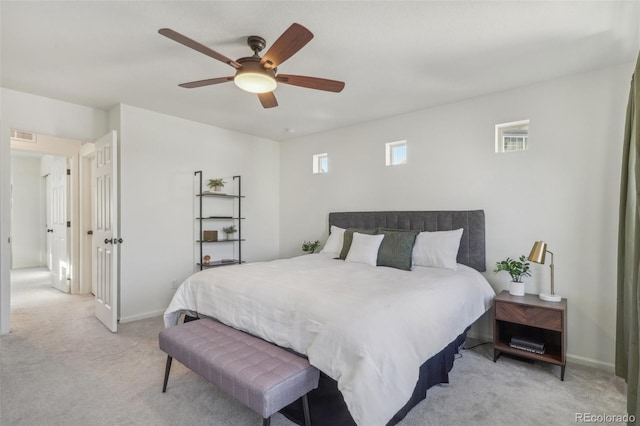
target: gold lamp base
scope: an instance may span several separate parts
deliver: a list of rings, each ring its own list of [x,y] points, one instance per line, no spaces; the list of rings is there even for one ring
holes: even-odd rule
[[[539,293],[539,298],[542,300],[550,302],[560,302],[562,298],[560,295],[552,294],[541,293],[540,295]]]

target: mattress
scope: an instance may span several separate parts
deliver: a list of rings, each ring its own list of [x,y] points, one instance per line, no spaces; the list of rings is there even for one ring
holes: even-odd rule
[[[226,324],[307,356],[312,364],[336,381],[351,415],[358,425],[384,425],[400,410],[411,397],[417,381],[421,365],[448,345],[491,306],[495,293],[480,272],[460,264],[456,271],[438,268],[416,267],[411,271],[340,261],[318,253],[289,259],[210,269],[193,274],[180,286],[165,313],[165,326],[175,325],[181,312],[196,313],[216,318]]]

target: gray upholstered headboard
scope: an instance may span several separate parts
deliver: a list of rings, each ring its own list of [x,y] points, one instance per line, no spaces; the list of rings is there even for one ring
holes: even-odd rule
[[[470,211],[397,211],[375,212],[333,212],[329,214],[329,227],[333,225],[343,228],[355,227],[360,228],[371,228],[382,227],[394,229],[404,229],[422,231],[443,231],[464,228],[457,259],[458,263],[464,264],[481,272],[486,271],[485,246],[485,222],[483,210],[472,210]]]

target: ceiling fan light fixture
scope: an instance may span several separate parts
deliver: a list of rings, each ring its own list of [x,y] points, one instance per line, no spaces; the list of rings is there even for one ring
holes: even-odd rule
[[[234,68],[236,72],[235,76],[212,78],[179,84],[179,86],[187,89],[215,85],[232,81],[236,86],[245,91],[256,94],[260,102],[264,108],[271,108],[279,106],[273,91],[277,88],[278,83],[312,89],[339,93],[344,88],[345,82],[314,77],[295,75],[280,74],[276,77],[277,67],[299,51],[313,38],[313,34],[300,24],[293,23],[273,44],[261,58],[260,53],[266,46],[266,41],[260,36],[251,36],[247,37],[247,43],[253,52],[253,56],[240,58],[235,61],[216,51],[169,28],[161,28],[158,32],[162,35],[176,42],[228,65]]]
[[[239,70],[234,79],[235,85],[241,89],[251,93],[265,93],[273,91],[278,86],[275,78],[267,74],[260,72]]]

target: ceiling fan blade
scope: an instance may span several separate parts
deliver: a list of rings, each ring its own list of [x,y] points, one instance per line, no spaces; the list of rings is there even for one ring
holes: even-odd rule
[[[334,92],[341,92],[345,86],[345,82],[320,78],[296,75],[278,74],[275,79],[281,83],[319,90]]]
[[[301,49],[313,38],[313,34],[309,30],[297,23],[293,23],[271,46],[261,60],[261,65],[266,68],[271,69],[275,68],[295,54]]]
[[[241,69],[242,65],[235,61],[213,50],[208,47],[185,36],[168,28],[162,28],[157,32],[181,44],[229,65],[237,69]]]
[[[180,87],[187,88],[194,88],[206,86],[211,85],[233,81],[234,77],[225,77],[209,79],[202,80],[185,83],[179,84]]]
[[[261,103],[264,108],[270,108],[278,106],[278,104],[275,96],[273,92],[268,92],[264,93],[258,93],[258,96]]]

